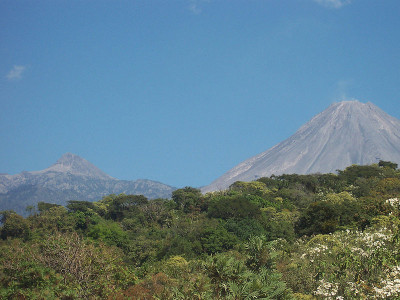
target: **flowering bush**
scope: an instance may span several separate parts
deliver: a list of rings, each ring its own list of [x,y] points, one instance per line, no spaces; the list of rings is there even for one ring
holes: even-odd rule
[[[398,227],[390,228],[376,226],[363,232],[356,230],[346,230],[327,235],[319,235],[309,238],[299,239],[295,245],[289,259],[280,271],[284,274],[285,279],[294,292],[313,295],[318,298],[325,299],[349,299],[382,298],[395,297],[400,289],[400,250],[397,235]]]
[[[381,283],[374,287],[375,298],[387,299],[389,298],[398,297],[400,294],[400,266],[396,265],[398,266],[394,266],[386,271],[382,279]]]

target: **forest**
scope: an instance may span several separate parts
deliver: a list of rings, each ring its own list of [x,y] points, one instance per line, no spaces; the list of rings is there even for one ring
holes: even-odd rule
[[[29,216],[25,218],[12,211],[0,211],[0,299],[400,299],[400,171],[397,164],[385,161],[370,165],[352,165],[334,174],[284,175],[261,178],[252,182],[236,182],[227,190],[203,194],[197,188],[187,187],[174,191],[171,199],[150,200],[140,195],[111,194],[93,202],[71,200],[66,207],[41,201],[34,207],[28,207]]]

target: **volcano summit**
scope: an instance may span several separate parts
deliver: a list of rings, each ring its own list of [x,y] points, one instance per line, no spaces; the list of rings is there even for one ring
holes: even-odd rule
[[[358,164],[362,165],[374,163],[382,160],[400,163],[400,120],[389,115],[371,103],[362,103],[358,101],[346,101],[335,103],[303,125],[295,134],[266,151],[244,161],[201,190],[205,192],[223,190],[236,181],[251,181],[261,177],[269,176],[273,174],[277,175],[294,173],[301,174],[324,173],[334,172],[338,169],[343,169],[352,164]]]

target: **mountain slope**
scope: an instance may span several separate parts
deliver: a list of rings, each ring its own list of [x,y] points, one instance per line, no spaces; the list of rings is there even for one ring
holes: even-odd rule
[[[55,203],[65,205],[68,200],[80,200],[93,201],[100,200],[104,195],[121,193],[130,194],[142,194],[150,199],[161,198],[169,198],[172,192],[175,188],[155,181],[140,179],[135,181],[119,180],[108,175],[86,160],[74,154],[68,153],[62,156],[57,162],[48,168],[40,171],[24,172],[14,175],[0,174],[0,210],[14,210],[21,214],[25,214],[25,208],[29,205],[35,205],[40,201]]]
[[[66,153],[53,165],[46,169],[41,171],[31,172],[33,174],[41,174],[51,172],[69,173],[74,175],[81,176],[85,176],[100,179],[114,179],[86,160],[74,154],[70,153]]]
[[[332,104],[329,108],[314,117],[289,138],[269,149],[241,163],[201,190],[205,192],[225,189],[235,181],[250,181],[262,177],[287,173],[307,174],[320,172],[322,173],[333,172],[339,169],[343,169],[352,164],[369,164],[384,160],[400,163],[400,120],[389,115],[371,103],[362,103],[358,101],[346,101]]]

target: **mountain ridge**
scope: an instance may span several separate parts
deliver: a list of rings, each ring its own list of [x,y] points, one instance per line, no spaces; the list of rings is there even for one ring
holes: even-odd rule
[[[286,173],[308,174],[313,173],[329,173],[353,164],[368,164],[383,160],[389,160],[400,163],[400,120],[389,115],[372,103],[362,103],[356,100],[334,103],[322,112],[316,115],[301,127],[290,137],[267,150],[242,162],[215,180],[209,185],[202,188],[203,192],[225,189],[235,181],[251,181],[261,177],[269,176],[273,174],[278,175]]]
[[[102,179],[115,179],[107,174],[85,159],[75,154],[69,152],[64,154],[57,160],[55,164],[52,165],[46,169],[39,171],[34,171],[30,173],[38,174],[42,173],[51,172],[72,173],[70,174],[85,176]]]
[[[85,159],[71,153],[66,153],[59,158],[53,165],[45,169],[37,171],[24,171],[14,175],[4,174],[0,174],[0,210],[14,210],[18,213],[25,214],[25,208],[29,205],[35,205],[40,201],[49,202],[64,205],[70,200],[75,200],[96,201],[109,194],[142,194],[150,199],[161,198],[170,198],[172,191],[176,189],[160,182],[147,179],[138,179],[133,181],[116,179],[110,176]]]

